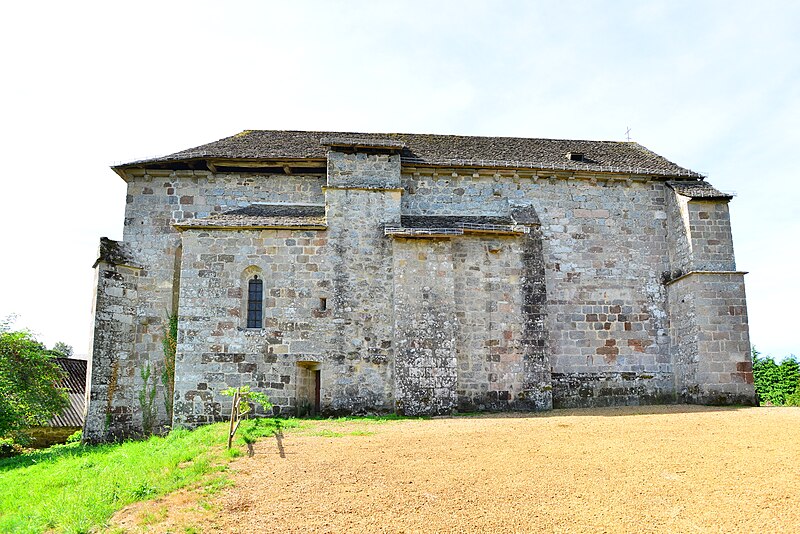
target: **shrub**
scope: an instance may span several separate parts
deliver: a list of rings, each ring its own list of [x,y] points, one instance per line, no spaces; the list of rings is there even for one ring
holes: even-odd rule
[[[27,427],[42,425],[55,415],[61,413],[68,404],[68,396],[66,390],[57,385],[63,380],[64,374],[48,350],[27,332],[18,332],[4,331],[0,329],[0,437],[19,434]]]
[[[800,387],[800,365],[795,356],[791,355],[778,364],[770,356],[762,357],[757,351],[753,348],[753,363],[754,385],[761,404],[768,403],[775,405],[800,405]]]
[[[6,458],[10,457],[15,456],[23,452],[22,446],[11,438],[0,438],[0,458]]]

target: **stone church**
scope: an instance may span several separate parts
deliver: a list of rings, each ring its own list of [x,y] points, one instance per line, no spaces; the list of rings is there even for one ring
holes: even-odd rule
[[[231,137],[167,156],[118,165],[112,169],[128,184],[123,241],[102,240],[97,262],[86,440],[101,441],[141,433],[144,426],[194,426],[224,419],[232,407],[222,389],[245,385],[268,394],[278,415],[396,413],[418,415],[662,403],[753,404],[754,392],[743,275],[735,266],[728,209],[731,196],[714,188],[700,174],[677,165],[634,142],[587,141],[435,135],[281,131],[245,131]],[[163,340],[171,314],[177,315],[178,332],[173,385],[166,382]]]

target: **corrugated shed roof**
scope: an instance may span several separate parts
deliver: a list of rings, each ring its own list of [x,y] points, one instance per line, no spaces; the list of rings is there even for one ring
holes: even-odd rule
[[[85,394],[86,383],[87,363],[85,360],[72,359],[59,357],[55,361],[64,371],[66,375],[60,386],[65,387],[69,393],[69,405],[62,414],[53,418],[48,422],[48,426],[57,427],[82,427],[84,422]]]
[[[325,159],[328,148],[322,144],[323,138],[336,139],[340,145],[350,137],[356,144],[373,139],[383,144],[394,141],[405,165],[509,167],[607,172],[620,172],[666,176],[680,176],[701,177],[701,174],[679,166],[634,142],[576,140],[419,134],[298,131],[247,130],[233,136],[161,157],[132,162],[115,168],[152,166],[193,160],[216,159],[273,160],[278,159]],[[567,153],[581,153],[584,161],[569,160]]]

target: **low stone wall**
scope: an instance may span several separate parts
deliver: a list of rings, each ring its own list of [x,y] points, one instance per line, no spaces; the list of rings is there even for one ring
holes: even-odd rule
[[[80,427],[52,427],[44,426],[42,427],[35,427],[27,430],[26,432],[32,439],[31,447],[38,449],[46,448],[56,444],[64,444],[70,436],[82,428]]]
[[[587,373],[552,373],[553,408],[573,408],[660,404],[667,404],[676,402],[672,373],[605,372]]]

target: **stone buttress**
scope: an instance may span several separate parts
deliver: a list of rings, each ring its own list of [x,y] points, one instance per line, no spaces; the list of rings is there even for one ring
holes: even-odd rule
[[[135,323],[138,279],[141,268],[134,261],[130,250],[122,243],[102,238],[98,258],[95,264],[95,282],[92,314],[91,359],[88,363],[87,376],[87,409],[82,437],[89,442],[99,442],[122,438],[130,434],[137,401],[129,384],[135,367],[131,360],[135,339],[136,327]]]
[[[321,143],[327,147],[327,184],[324,188],[329,245],[327,261],[331,265],[332,325],[336,332],[332,344],[325,348],[321,370],[321,412],[334,414],[392,412],[395,408],[395,358],[396,353],[392,283],[393,267],[391,242],[383,236],[383,225],[398,223],[400,218],[400,144],[387,140],[370,140],[323,138]]]
[[[708,404],[753,404],[755,399],[743,272],[737,271],[733,251],[728,204],[731,197],[704,183],[667,182],[671,192],[668,196],[670,255],[670,272],[665,274],[667,288],[676,389],[682,402]]]

